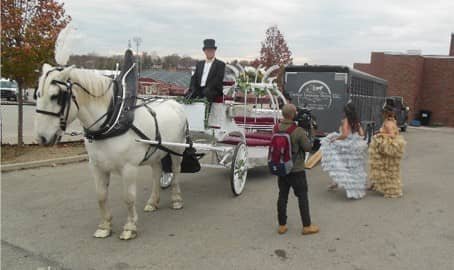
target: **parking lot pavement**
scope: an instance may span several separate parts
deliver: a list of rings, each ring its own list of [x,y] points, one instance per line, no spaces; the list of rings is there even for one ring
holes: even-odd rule
[[[137,204],[139,213],[138,238],[127,243],[117,238],[126,219],[126,209],[121,196],[121,178],[113,177],[110,187],[109,204],[113,214],[114,235],[107,239],[95,239],[91,236],[100,221],[92,178],[85,163],[2,174],[2,269],[48,269],[110,269],[337,269],[451,269],[454,264],[454,214],[452,210],[454,185],[452,159],[454,155],[453,130],[441,131],[410,129],[405,135],[408,145],[402,166],[404,197],[400,199],[386,199],[372,192],[360,201],[347,200],[342,191],[331,192],[326,189],[330,179],[318,166],[308,172],[309,193],[312,221],[321,227],[320,234],[302,237],[296,199],[291,192],[289,203],[289,232],[284,235],[277,235],[276,206],[277,192],[276,179],[270,176],[266,168],[250,170],[245,190],[240,197],[232,197],[226,170],[205,169],[196,174],[187,174],[180,177],[185,206],[181,211],[170,210],[169,190],[161,193],[161,208],[155,214],[141,211],[150,193],[151,185],[147,178],[150,172],[150,168],[142,168],[140,172]]]

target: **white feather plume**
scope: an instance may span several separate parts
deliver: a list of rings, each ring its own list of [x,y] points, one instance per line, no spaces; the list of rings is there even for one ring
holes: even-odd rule
[[[57,39],[55,46],[55,59],[57,64],[60,65],[67,65],[72,49],[72,43],[70,38],[73,33],[77,29],[73,28],[69,23],[65,28],[61,30]]]

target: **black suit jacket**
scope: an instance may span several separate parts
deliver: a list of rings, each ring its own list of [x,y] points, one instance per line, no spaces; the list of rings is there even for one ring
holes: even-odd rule
[[[225,70],[225,63],[217,59],[215,59],[211,66],[206,82],[205,88],[203,91],[200,85],[202,77],[205,61],[201,61],[197,62],[195,72],[191,78],[190,93],[190,98],[202,97],[206,97],[208,101],[213,102],[217,96],[223,96],[223,81]]]

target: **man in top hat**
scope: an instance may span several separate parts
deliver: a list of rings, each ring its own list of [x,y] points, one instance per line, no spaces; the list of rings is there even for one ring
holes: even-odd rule
[[[203,50],[207,59],[197,62],[195,72],[191,78],[189,93],[185,96],[188,98],[206,98],[210,103],[216,100],[217,97],[223,97],[223,81],[225,70],[225,63],[215,58],[216,47],[214,39],[205,39]],[[165,177],[172,177],[172,164],[170,155],[168,155],[161,160],[162,168],[165,174]]]
[[[215,54],[217,49],[214,39],[205,39],[204,44],[203,51],[206,57],[206,59],[197,63],[195,72],[191,78],[191,81],[189,93],[187,96],[189,98],[207,98],[208,101],[211,102],[215,101],[217,97],[223,97],[223,81],[225,69],[225,63],[215,58]]]

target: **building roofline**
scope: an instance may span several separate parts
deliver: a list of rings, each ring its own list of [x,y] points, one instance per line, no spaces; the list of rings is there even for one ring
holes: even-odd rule
[[[383,53],[387,55],[394,55],[411,56],[422,56],[422,54],[420,53],[415,53],[417,52],[413,53],[404,52],[390,51],[384,51],[379,53]]]
[[[422,57],[427,58],[443,59],[454,59],[454,56],[444,55],[422,55]]]

